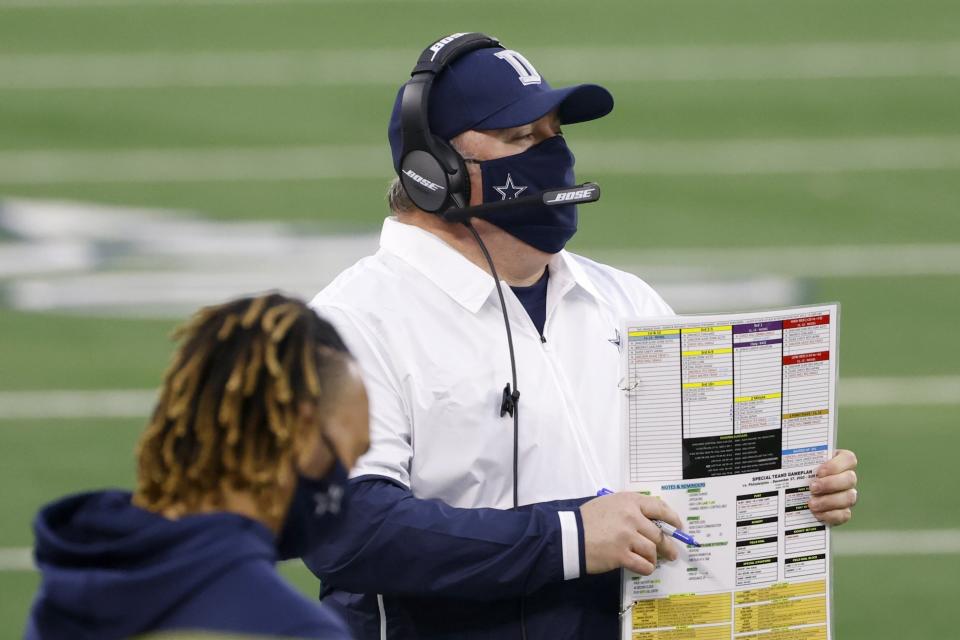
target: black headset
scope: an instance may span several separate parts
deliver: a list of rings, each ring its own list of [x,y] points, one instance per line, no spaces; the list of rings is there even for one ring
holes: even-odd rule
[[[428,114],[430,91],[436,78],[445,68],[464,55],[478,49],[502,46],[497,39],[482,33],[473,32],[452,34],[432,44],[422,52],[403,91],[400,109],[402,144],[398,174],[405,192],[413,203],[423,211],[440,214],[449,209],[462,209],[468,206],[470,199],[470,181],[463,158],[448,142],[430,132]]]

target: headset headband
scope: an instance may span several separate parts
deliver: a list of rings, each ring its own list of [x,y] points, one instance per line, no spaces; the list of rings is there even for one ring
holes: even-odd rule
[[[426,48],[421,54],[403,91],[400,110],[402,145],[399,176],[408,195],[417,206],[425,211],[440,212],[452,206],[461,208],[467,206],[469,199],[469,181],[459,155],[444,141],[434,136],[430,130],[428,113],[430,90],[438,74],[460,57],[477,49],[501,46],[497,39],[478,32],[451,34]]]

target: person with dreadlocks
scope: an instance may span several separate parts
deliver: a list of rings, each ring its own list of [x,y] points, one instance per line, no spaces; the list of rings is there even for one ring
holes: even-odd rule
[[[369,445],[367,393],[354,361],[335,329],[298,300],[271,294],[205,308],[174,334],[181,343],[165,376],[156,407],[137,449],[138,475],[136,491],[105,490],[68,496],[43,507],[35,520],[35,557],[43,578],[27,624],[25,638],[124,638],[151,631],[201,630],[307,638],[349,638],[346,627],[336,614],[297,593],[275,572],[275,560],[303,556],[308,540],[333,526],[342,514],[348,470]]]

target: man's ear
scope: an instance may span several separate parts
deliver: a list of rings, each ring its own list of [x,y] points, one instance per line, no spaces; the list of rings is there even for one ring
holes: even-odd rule
[[[483,196],[482,173],[479,164],[473,162],[464,163],[469,176],[471,189],[469,206],[475,206],[483,203]]]
[[[306,401],[302,401],[298,409],[298,436],[294,444],[294,457],[297,471],[310,478],[321,478],[328,472],[334,461],[334,454],[320,434],[323,426],[319,410],[316,404]]]
[[[470,182],[470,197],[469,206],[475,206],[483,203],[482,173],[473,149],[476,137],[481,135],[474,131],[467,131],[457,135],[448,142],[451,146],[465,161],[465,165]]]
[[[369,401],[359,366],[355,361],[349,361],[340,378],[341,384],[337,390],[337,400],[323,417],[327,420],[324,431],[337,457],[348,468],[353,468],[358,458],[368,450],[370,442],[369,429]]]

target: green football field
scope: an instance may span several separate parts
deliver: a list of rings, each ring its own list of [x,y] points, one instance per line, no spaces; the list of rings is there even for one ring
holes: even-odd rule
[[[849,532],[940,530],[951,548],[924,548],[921,535],[905,534],[903,548],[835,558],[835,631],[840,640],[957,637],[954,604],[960,593],[960,503],[955,458],[960,442],[960,102],[960,4],[953,0],[894,2],[883,0],[580,1],[220,0],[0,0],[0,198],[48,198],[185,210],[222,221],[286,220],[320,231],[374,231],[384,215],[383,193],[390,173],[385,127],[396,90],[422,47],[449,31],[486,31],[523,52],[553,84],[596,80],[611,88],[618,103],[610,118],[565,129],[581,177],[603,185],[603,201],[583,213],[574,251],[643,257],[645,252],[718,250],[733,261],[739,252],[814,247],[837,267],[802,276],[803,302],[842,302],[841,377],[867,383],[894,378],[916,393],[916,401],[861,400],[840,408],[838,444],[860,455],[861,499]],[[6,283],[0,278],[0,392],[155,388],[169,354],[171,321],[19,311],[6,303]],[[141,419],[0,418],[0,553],[31,546],[30,518],[39,505],[63,493],[133,482],[133,450]],[[39,576],[14,565],[0,568],[0,637],[18,637]],[[288,564],[283,571],[310,595],[318,586],[303,568]],[[914,268],[889,266],[908,250],[920,256]]]

